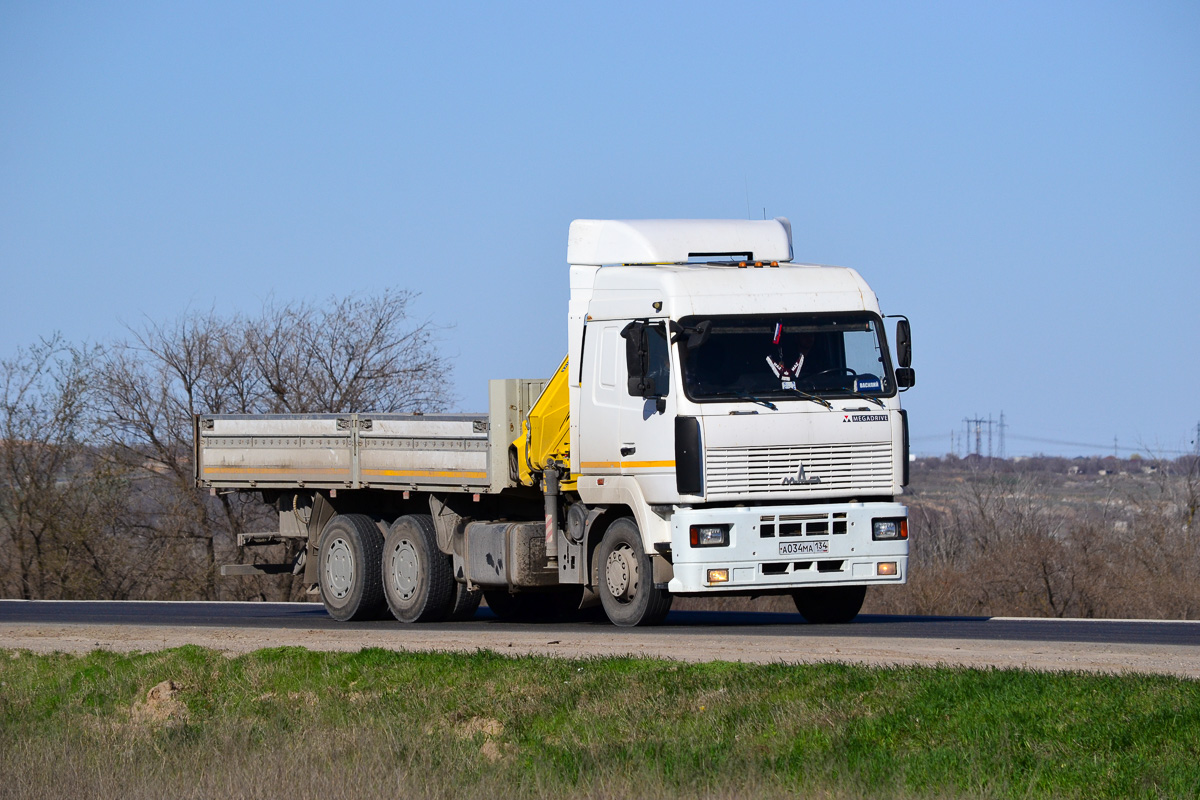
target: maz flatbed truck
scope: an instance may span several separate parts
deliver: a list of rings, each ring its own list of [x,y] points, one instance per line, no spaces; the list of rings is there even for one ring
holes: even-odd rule
[[[907,578],[907,508],[898,500],[908,479],[907,421],[897,394],[914,383],[908,322],[899,318],[894,369],[876,296],[853,269],[793,263],[790,223],[780,220],[575,220],[569,232],[570,298],[567,319],[568,356],[550,380],[491,380],[487,414],[200,415],[195,420],[196,485],[214,490],[259,492],[279,509],[279,532],[242,535],[239,545],[299,539],[307,543],[293,569],[318,590],[329,615],[343,621],[391,614],[405,623],[471,617],[483,597],[500,618],[551,617],[599,600],[611,622],[623,626],[658,623],[676,596],[789,594],[809,622],[846,622],[856,617],[868,586],[902,584]],[[262,567],[232,565],[226,575],[262,571]]]

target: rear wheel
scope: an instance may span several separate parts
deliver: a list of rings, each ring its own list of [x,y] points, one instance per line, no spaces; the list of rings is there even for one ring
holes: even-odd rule
[[[339,621],[374,619],[381,617],[384,607],[384,601],[380,566],[383,538],[376,523],[368,516],[356,514],[336,515],[325,526],[319,545],[318,579],[321,598],[330,616]]]
[[[395,618],[405,623],[442,621],[451,613],[455,599],[455,591],[458,584],[454,581],[450,558],[437,548],[436,531],[429,515],[407,515],[396,520],[391,527],[384,543],[382,558],[383,589],[387,604]]]
[[[672,597],[666,590],[654,587],[651,560],[642,547],[640,531],[632,518],[625,517],[617,520],[608,528],[597,550],[598,582],[597,591],[606,614],[613,624],[624,627],[659,624],[671,609]]]
[[[483,595],[481,589],[468,589],[465,583],[455,583],[454,598],[447,619],[455,621],[472,620],[481,602]]]
[[[799,589],[793,593],[793,598],[798,611],[808,622],[816,624],[843,624],[852,621],[858,614],[863,604],[867,587],[863,586],[831,586]]]
[[[501,588],[483,592],[489,608],[503,621],[540,623],[561,621],[571,618],[579,609],[583,596],[584,586],[568,586],[548,591],[513,593]]]

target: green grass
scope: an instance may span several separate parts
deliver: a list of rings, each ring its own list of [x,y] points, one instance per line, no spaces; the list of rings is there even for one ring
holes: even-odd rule
[[[1200,797],[1200,682],[1165,677],[1035,673],[1019,671],[807,665],[684,664],[646,659],[563,660],[540,657],[398,653],[374,649],[350,655],[278,648],[229,659],[212,650],[189,647],[133,656],[98,651],[83,657],[0,652],[0,797],[64,796],[177,797],[678,797]],[[179,694],[147,711],[146,691],[165,679],[180,685]]]

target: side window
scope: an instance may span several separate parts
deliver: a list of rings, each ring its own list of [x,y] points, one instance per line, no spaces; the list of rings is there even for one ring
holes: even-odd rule
[[[599,345],[600,349],[599,367],[600,365],[599,380],[600,385],[607,388],[612,388],[617,385],[616,368],[619,344],[617,327],[610,326],[603,329]]]
[[[670,388],[669,347],[665,325],[658,323],[647,327],[648,352],[647,365],[647,377],[653,379],[656,394],[660,396],[668,396]]]

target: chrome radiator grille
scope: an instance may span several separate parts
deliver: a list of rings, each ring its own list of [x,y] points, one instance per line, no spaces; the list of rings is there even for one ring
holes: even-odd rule
[[[831,490],[890,491],[893,483],[893,459],[890,441],[846,444],[711,448],[705,452],[705,475],[706,493],[709,499],[721,495],[816,493]]]

